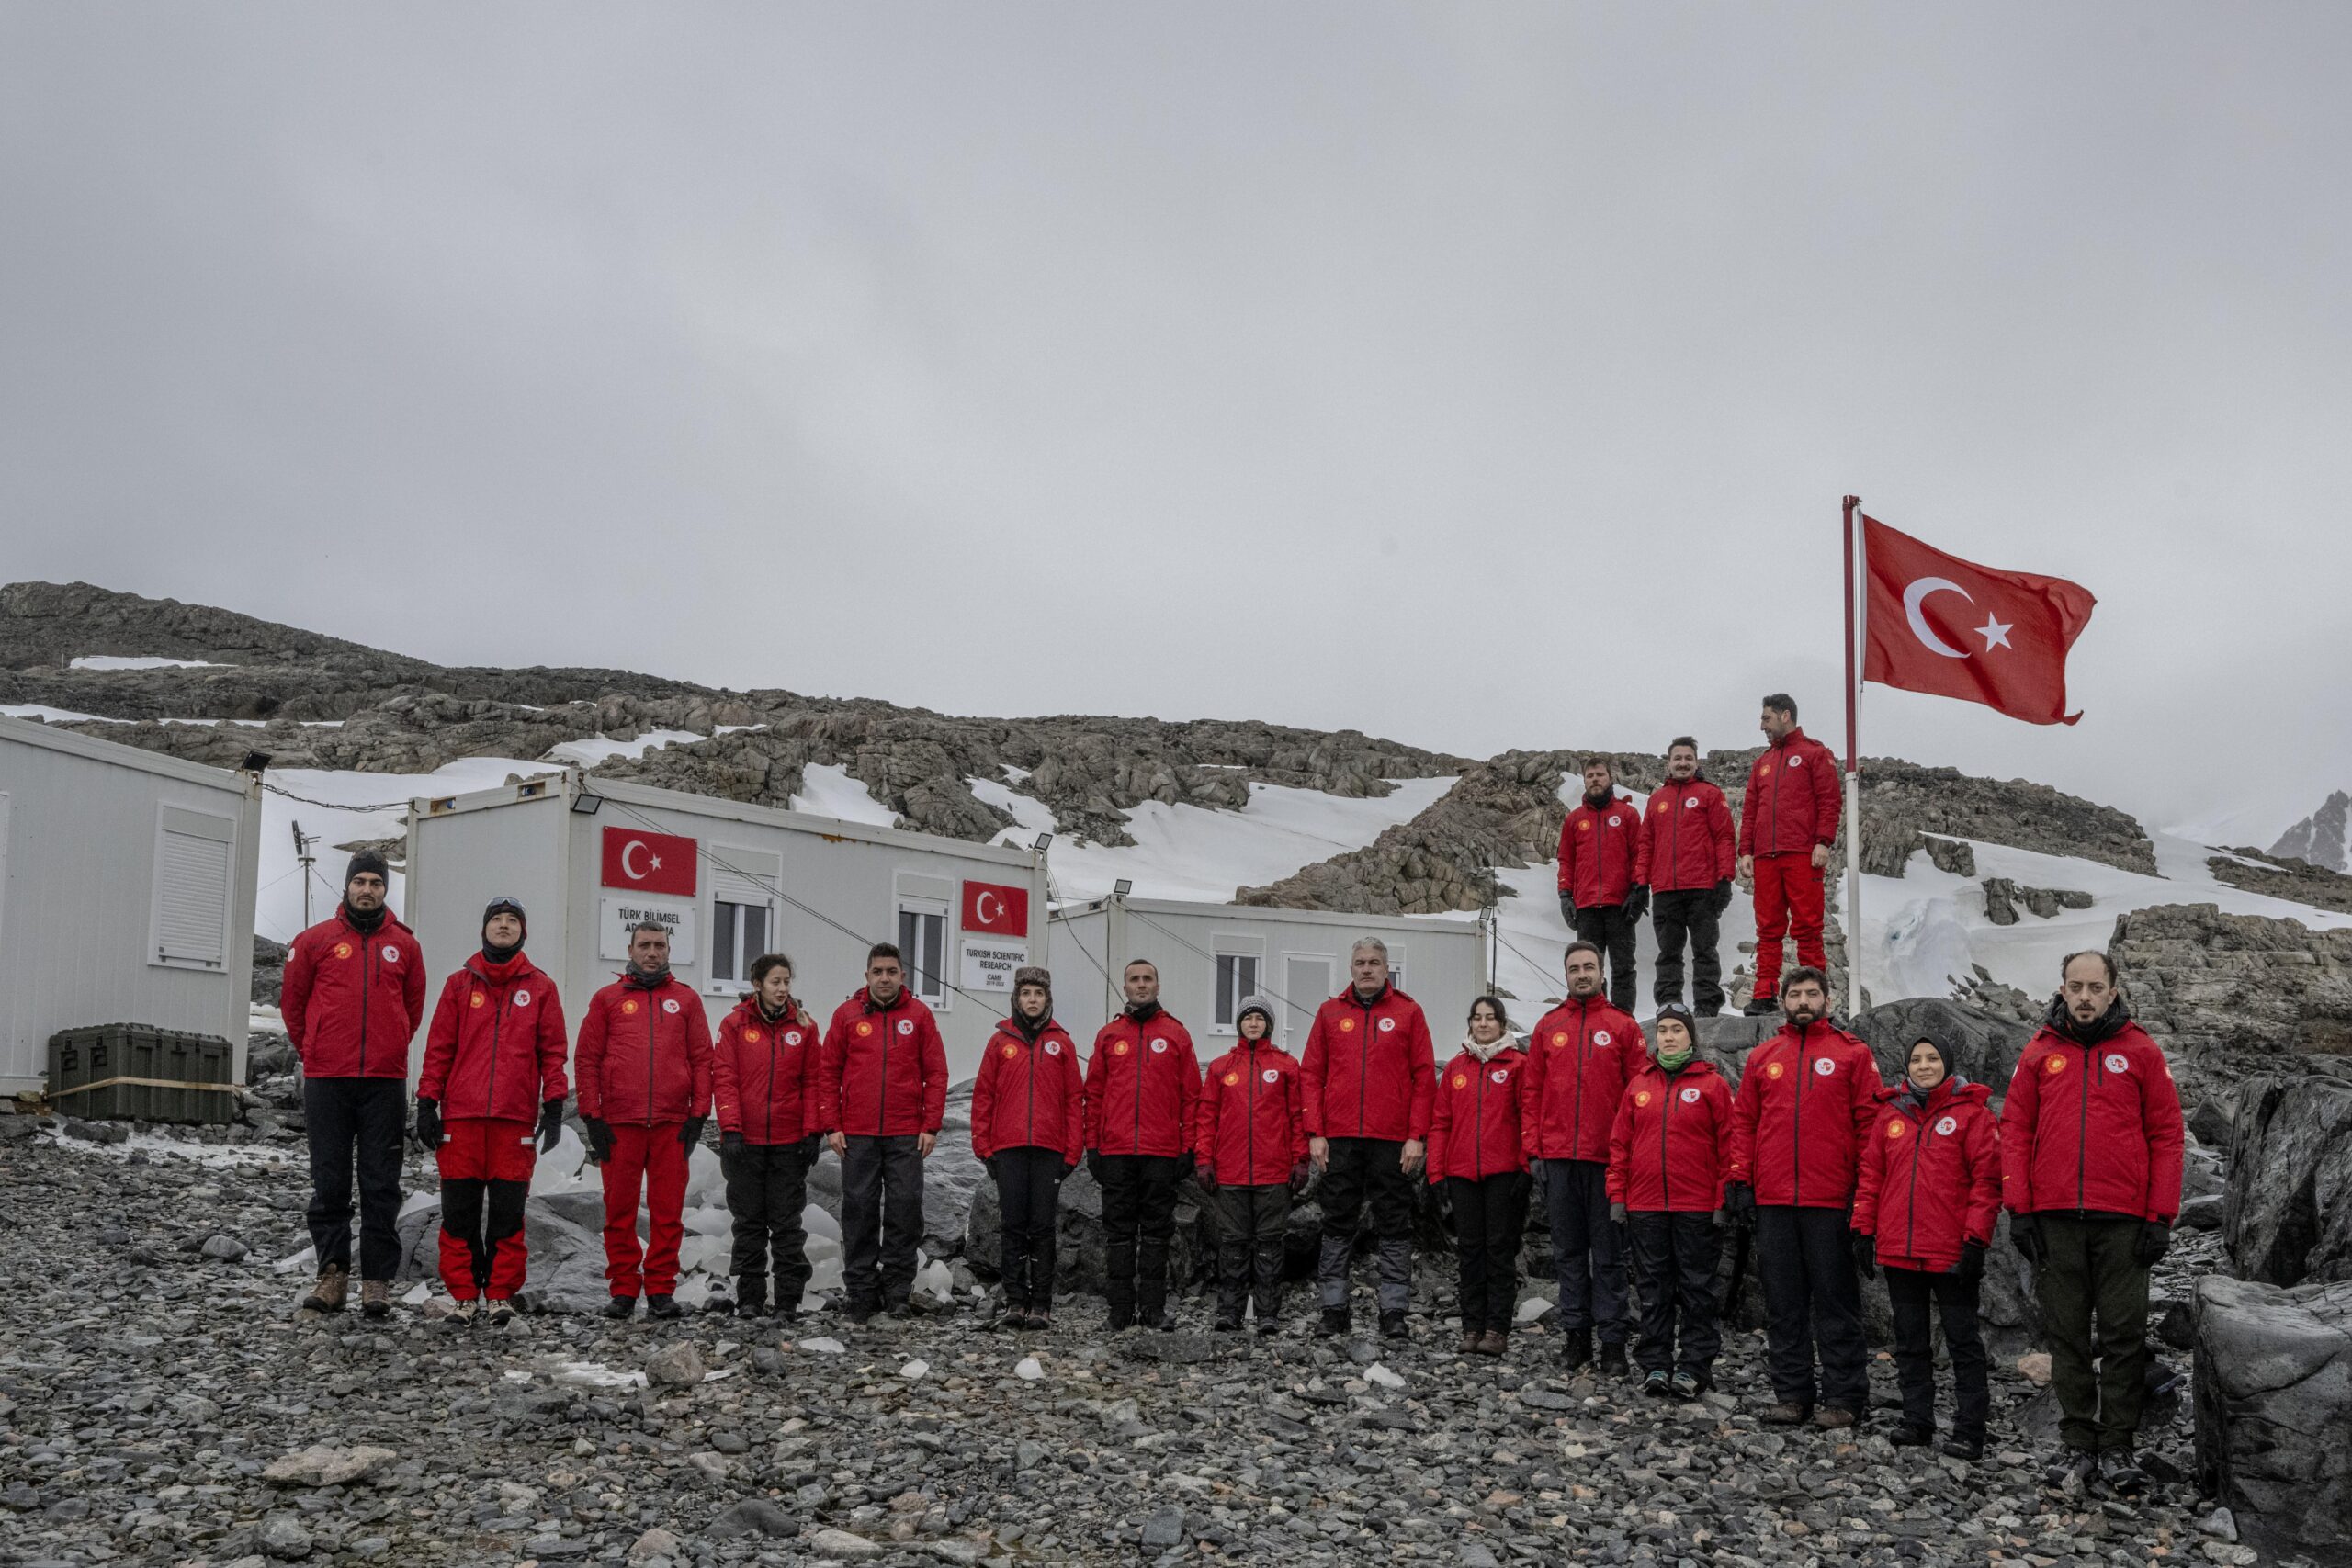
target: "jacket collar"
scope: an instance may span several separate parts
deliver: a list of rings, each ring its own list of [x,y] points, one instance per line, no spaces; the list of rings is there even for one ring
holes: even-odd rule
[[[1808,739],[1801,726],[1792,726],[1789,731],[1779,739],[1772,742],[1768,750],[1785,748]]]
[[[537,971],[526,953],[518,951],[514,956],[501,963],[493,964],[479,952],[469,955],[465,964],[464,968],[485,982],[493,985],[510,985]]]
[[[908,1004],[913,995],[909,988],[902,986],[894,1000],[886,1005],[876,1002],[874,998],[870,988],[862,988],[855,994],[864,1011],[868,1014],[891,1012]]]
[[[2120,991],[2113,998],[2105,1012],[2086,1025],[2077,1025],[2066,1007],[2063,995],[2053,996],[2045,1018],[2045,1027],[2066,1042],[2086,1048],[2095,1047],[2113,1038],[2133,1021]]]

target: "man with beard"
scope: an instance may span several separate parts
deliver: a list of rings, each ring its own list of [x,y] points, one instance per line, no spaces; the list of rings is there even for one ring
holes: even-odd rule
[[[905,960],[897,945],[884,942],[869,949],[865,985],[838,1006],[825,1032],[819,1078],[818,1123],[842,1167],[842,1221],[846,1311],[851,1322],[863,1325],[883,1309],[895,1318],[909,1317],[923,1213],[923,1163],[933,1154],[944,1121],[947,1075],[944,1042],[930,1009],[907,987]]]
[[[2146,1481],[2132,1454],[2143,1397],[2150,1268],[2164,1256],[2181,1200],[2185,1137],[2177,1090],[2161,1049],[2130,1017],[2107,954],[2089,950],[2068,956],[2044,1025],[2020,1056],[2001,1114],[2003,1194],[2014,1243],[2033,1268],[2052,1356],[2052,1383],[2061,1406],[2061,1451],[2044,1473],[2053,1486],[2079,1492],[2095,1478],[2112,1492],[2135,1493]]]
[[[1824,874],[1838,837],[1840,800],[1835,759],[1826,747],[1806,736],[1797,723],[1797,704],[1788,694],[1775,693],[1762,698],[1759,728],[1769,743],[1753,763],[1743,797],[1737,871],[1753,886],[1757,939],[1755,984],[1746,1013],[1760,1016],[1773,1011],[1780,990],[1783,940],[1792,933],[1799,964],[1826,969]]]
[[[1695,1015],[1701,1019],[1718,1015],[1726,999],[1721,982],[1719,917],[1729,908],[1736,863],[1736,831],[1723,791],[1700,775],[1696,739],[1685,735],[1668,745],[1666,782],[1646,801],[1634,879],[1650,892],[1654,934],[1657,942],[1653,998],[1660,1008],[1682,1002],[1684,944],[1691,948]]]
[[[1084,1116],[1088,1167],[1101,1190],[1104,1230],[1110,1330],[1123,1330],[1138,1321],[1150,1329],[1173,1328],[1167,1313],[1168,1267],[1179,1188],[1193,1168],[1196,1109],[1203,1084],[1193,1041],[1184,1025],[1159,1007],[1159,975],[1150,960],[1134,959],[1123,970],[1125,1009],[1098,1032],[1086,1072]]]
[[[1558,852],[1558,882],[1563,915],[1581,940],[1607,953],[1609,1000],[1620,1010],[1629,1012],[1634,1005],[1636,987],[1636,929],[1649,903],[1649,891],[1637,878],[1643,814],[1630,798],[1614,794],[1612,761],[1598,756],[1588,759],[1583,771],[1584,798],[1564,819]]]

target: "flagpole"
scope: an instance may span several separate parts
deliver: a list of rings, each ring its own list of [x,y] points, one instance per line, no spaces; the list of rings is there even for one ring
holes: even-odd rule
[[[1861,884],[1858,723],[1861,681],[1860,662],[1866,600],[1857,593],[1858,584],[1867,584],[1866,544],[1858,532],[1859,496],[1848,495],[1842,499],[1845,544],[1847,754],[1844,784],[1847,892],[1845,913],[1847,970],[1845,992],[1849,1018],[1862,1007],[1860,897]]]

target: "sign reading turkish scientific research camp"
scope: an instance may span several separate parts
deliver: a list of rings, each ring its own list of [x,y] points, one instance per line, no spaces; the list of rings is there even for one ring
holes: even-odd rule
[[[960,987],[974,992],[1011,995],[1014,972],[1028,962],[1029,893],[1023,886],[968,881],[963,883],[959,945]]]
[[[650,921],[662,925],[671,934],[670,962],[675,966],[695,963],[695,909],[692,899],[607,893],[600,900],[599,956],[606,960],[625,961],[628,956],[631,931],[641,922]]]

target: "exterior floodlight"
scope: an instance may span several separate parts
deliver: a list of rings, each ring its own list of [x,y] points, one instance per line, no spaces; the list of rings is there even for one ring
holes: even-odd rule
[[[1132,880],[1123,878],[1115,881],[1114,890],[1114,896],[1124,897],[1131,894],[1134,886]]]
[[[569,809],[574,814],[593,816],[598,812],[604,803],[603,797],[594,794],[583,792],[574,797]]]
[[[1046,852],[1054,836],[1049,832],[1041,832],[1035,842],[1034,848],[1035,852],[1041,854]]]

